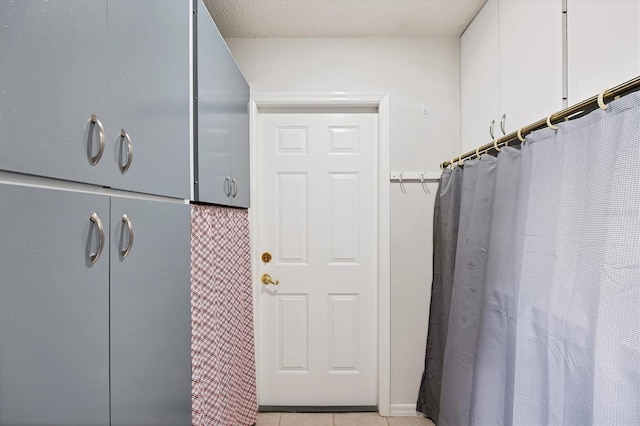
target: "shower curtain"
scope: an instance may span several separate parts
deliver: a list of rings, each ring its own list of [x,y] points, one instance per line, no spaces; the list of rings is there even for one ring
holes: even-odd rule
[[[633,93],[610,103],[607,110],[598,109],[579,119],[559,124],[557,131],[548,128],[532,133],[521,148],[504,147],[497,157],[487,156],[465,162],[464,167],[444,171],[440,184],[434,223],[434,275],[425,366],[417,408],[440,425],[485,425],[490,424],[543,425],[640,425],[640,95]],[[459,203],[451,188],[460,186]],[[457,228],[449,222],[458,220]]]

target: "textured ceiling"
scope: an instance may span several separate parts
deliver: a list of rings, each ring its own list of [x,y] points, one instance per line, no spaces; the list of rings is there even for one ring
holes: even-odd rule
[[[426,37],[459,36],[486,0],[203,0],[224,38],[316,37]]]

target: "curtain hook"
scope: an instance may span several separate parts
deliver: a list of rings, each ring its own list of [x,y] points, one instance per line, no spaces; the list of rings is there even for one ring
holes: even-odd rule
[[[494,147],[494,149],[498,152],[502,151],[500,150],[502,149],[498,147],[498,139],[496,138],[493,143]]]
[[[600,109],[605,110],[608,108],[608,104],[607,106],[604,102],[604,96],[607,91],[608,90],[604,90],[598,95],[597,102]]]
[[[480,157],[479,151],[480,147],[481,146],[478,146],[475,153],[476,154],[476,158],[479,159]]]
[[[402,193],[405,194],[407,193],[405,187],[404,188],[403,177],[404,171],[401,171],[399,175],[399,182],[400,188]]]
[[[449,167],[450,165],[451,169],[454,169],[455,168],[455,164],[454,161],[456,157],[455,158],[455,155],[449,163]]]
[[[557,130],[558,128],[558,126],[551,123],[551,116],[553,115],[551,115],[547,117],[546,122],[547,126],[553,130]]]
[[[426,185],[425,179],[424,178],[425,172],[421,172],[423,173],[420,173],[420,177],[421,185],[423,189],[424,192],[425,190],[425,193],[430,194],[430,192]]]
[[[519,140],[523,143],[527,140],[522,136],[522,128],[520,128],[517,132],[517,136]]]

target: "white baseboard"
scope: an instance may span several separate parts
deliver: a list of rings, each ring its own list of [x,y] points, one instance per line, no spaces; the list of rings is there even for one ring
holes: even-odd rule
[[[416,404],[390,404],[390,417],[413,417],[422,416],[422,414],[416,411]]]

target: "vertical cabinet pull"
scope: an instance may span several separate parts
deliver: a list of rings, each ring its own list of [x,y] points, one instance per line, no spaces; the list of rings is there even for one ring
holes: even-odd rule
[[[105,237],[103,224],[97,213],[93,212],[89,220],[97,226],[99,233],[99,238],[98,247],[96,253],[90,255],[90,260],[92,264],[95,264],[99,258],[103,250],[104,246]]]
[[[503,136],[506,135],[506,129],[505,131],[506,123],[506,113],[504,113],[501,118],[500,125],[501,130],[503,134]]]
[[[124,129],[121,129],[120,138],[120,145],[119,166],[121,173],[125,174],[129,168],[131,164],[133,156],[133,149],[132,142],[130,137]],[[123,144],[126,140],[126,160],[125,164],[122,164],[123,150]]]
[[[95,114],[92,114],[90,120],[91,123],[88,138],[88,151],[91,164],[93,166],[97,165],[104,151],[105,141],[104,128],[102,124]],[[92,155],[92,139],[93,131],[96,126],[98,127],[99,135],[99,144],[98,151],[96,155]]]
[[[224,191],[226,196],[229,197],[231,194],[231,178],[228,176],[226,176],[223,186]]]
[[[489,132],[492,140],[495,139],[494,134],[494,130],[495,120],[492,120],[490,125]]]
[[[231,195],[234,199],[236,196],[238,191],[237,188],[237,183],[236,179],[232,179],[231,183],[232,185],[232,191]]]
[[[121,218],[123,225],[121,239],[121,244],[123,240],[125,227],[128,231],[128,243],[126,248],[121,251],[121,256],[124,260],[129,254],[131,250],[133,244],[134,238],[134,233],[133,226],[131,221],[126,214],[123,214],[122,219]]]

